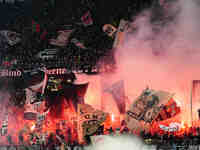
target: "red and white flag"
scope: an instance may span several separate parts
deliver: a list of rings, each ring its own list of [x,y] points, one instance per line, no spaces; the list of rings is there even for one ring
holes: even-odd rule
[[[81,20],[84,26],[88,26],[93,24],[93,21],[90,11],[87,11],[81,18]]]

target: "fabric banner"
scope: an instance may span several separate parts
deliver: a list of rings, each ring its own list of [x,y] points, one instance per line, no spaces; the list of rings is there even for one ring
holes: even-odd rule
[[[124,81],[122,80],[120,81],[119,81],[115,83],[109,88],[106,89],[105,92],[111,93],[116,103],[119,110],[120,114],[125,114],[126,109],[125,98],[125,94]]]
[[[125,21],[123,18],[120,22],[116,35],[113,46],[113,48],[117,48],[119,46],[123,44],[125,36],[125,32],[128,24],[128,21]]]
[[[91,135],[95,133],[102,124],[107,118],[108,117],[108,113],[105,113],[102,111],[94,109],[93,107],[87,104],[79,104],[78,107],[78,122],[79,140],[80,142],[83,141],[84,136],[89,135]]]
[[[82,21],[84,26],[88,26],[93,24],[93,21],[90,11],[88,11],[81,17],[81,21]]]
[[[37,81],[36,82],[37,78],[34,82],[34,80],[29,82],[30,83],[36,83],[30,86],[25,89],[26,93],[25,110],[24,114],[24,118],[30,120],[36,120],[36,115],[39,110],[40,106],[38,105],[42,104],[39,102],[42,101],[42,94],[44,94],[44,90],[46,86],[48,78],[47,75],[48,74],[44,71],[46,70],[43,70],[44,74],[42,77],[44,79],[38,83],[39,80]]]
[[[152,121],[156,119],[162,109],[163,105],[164,105],[172,98],[173,94],[163,91],[158,91],[146,89],[134,102],[130,107],[130,110],[126,112],[125,120],[127,124],[127,127],[132,130],[139,130],[137,131],[144,130],[149,130],[150,125],[152,122]]]
[[[71,34],[73,31],[74,30],[65,30],[61,31],[58,31],[58,35],[56,39],[50,39],[49,43],[52,45],[59,46],[61,46],[62,47],[67,45],[69,41],[69,38]]]
[[[78,39],[74,38],[71,40],[71,43],[73,43],[78,47],[83,49],[87,49],[84,44],[84,43],[79,41]]]

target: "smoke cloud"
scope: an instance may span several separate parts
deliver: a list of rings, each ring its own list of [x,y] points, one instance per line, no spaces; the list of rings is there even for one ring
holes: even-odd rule
[[[85,150],[119,150],[123,149],[130,150],[154,150],[156,149],[155,146],[149,146],[144,144],[142,140],[137,137],[133,136],[123,135],[119,136],[104,136],[101,140],[100,142],[95,143],[95,144],[85,148]]]
[[[158,90],[164,90],[175,94],[175,100],[177,100],[181,106],[182,112],[178,117],[178,119],[190,124],[190,97],[192,82],[192,80],[200,80],[200,69],[199,71],[200,63],[200,41],[199,43],[200,36],[200,32],[199,28],[200,24],[200,20],[198,19],[200,10],[200,3],[196,0],[174,0],[166,3],[163,6],[155,5],[151,9],[145,10],[136,17],[130,25],[130,29],[126,33],[124,42],[115,51],[115,57],[117,66],[117,70],[113,73],[106,74],[102,74],[98,77],[96,77],[95,82],[89,85],[89,91],[95,90],[101,92],[101,85],[98,85],[103,82],[105,87],[107,82],[110,85],[115,82],[123,79],[125,83],[125,92],[132,103],[136,97],[140,94],[142,90],[148,86],[153,89]],[[193,100],[193,115],[194,119],[198,119],[197,109],[200,108],[200,102],[197,100]],[[93,92],[87,92],[86,97],[86,103],[88,100],[91,104],[95,103],[95,95],[99,96],[100,94],[95,94]],[[111,104],[105,106],[114,106],[111,102],[112,97],[103,95],[103,100]],[[110,108],[103,110],[112,113],[114,109]],[[94,98],[89,98],[92,93]],[[100,106],[99,101],[97,106]]]
[[[170,92],[175,93],[182,106],[183,112],[186,112],[187,118],[185,121],[189,119],[189,112],[190,104],[189,106],[191,81],[196,79],[200,79],[200,73],[199,69],[200,63],[200,53],[199,49],[200,45],[199,38],[200,40],[200,29],[199,31],[200,22],[198,16],[200,8],[197,0],[178,0],[176,1],[170,2],[163,7],[156,7],[149,10],[146,10],[136,17],[136,19],[132,22],[131,27],[135,29],[131,32],[126,33],[126,37],[123,45],[121,45],[116,51],[117,70],[116,74],[126,81],[126,91],[128,95],[133,100],[148,84],[150,88],[157,89],[166,90]],[[200,106],[200,102],[195,101],[193,107],[195,112]],[[114,73],[113,78],[116,77]]]

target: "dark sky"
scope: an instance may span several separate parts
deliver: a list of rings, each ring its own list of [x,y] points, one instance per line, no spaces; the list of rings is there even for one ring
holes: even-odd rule
[[[56,0],[55,4],[55,8],[52,12],[56,14],[54,15],[61,16],[64,14],[68,14],[68,16],[69,16],[73,15],[77,17],[83,13],[87,7],[87,2],[81,3],[81,1],[89,1],[89,3],[92,8],[93,14],[95,15],[95,19],[98,19],[98,21],[103,23],[107,21],[111,17],[119,16],[123,16],[126,14],[128,6],[130,0],[87,0]],[[38,10],[42,9],[42,0],[34,0],[33,5],[33,14],[35,15],[37,15],[41,12]],[[45,2],[45,0],[43,0],[43,5]]]
[[[12,4],[0,3],[0,27],[6,26],[5,25],[9,23],[7,22],[13,21],[15,20],[17,16],[30,16],[31,18],[32,12],[32,0],[26,0],[23,2],[17,2],[14,4]]]
[[[111,18],[122,18],[128,14],[128,6],[136,4],[135,5],[139,8],[141,4],[141,3],[146,2],[148,3],[153,0],[24,0],[24,2],[18,2],[15,4],[6,4],[0,3],[0,26],[7,24],[10,20],[14,20],[17,16],[24,15],[32,17],[38,17],[42,19],[40,16],[45,6],[45,2],[55,1],[55,5],[54,8],[51,8],[50,11],[52,18],[55,18],[55,16],[62,18],[66,18],[69,17],[74,16],[78,18],[81,16],[87,7],[87,3],[88,4],[92,7],[92,12],[94,16],[96,22],[102,24],[109,23],[111,22],[109,22]],[[16,0],[14,1],[18,1],[20,0]],[[85,1],[84,3],[81,2]],[[90,3],[85,2],[87,1]]]

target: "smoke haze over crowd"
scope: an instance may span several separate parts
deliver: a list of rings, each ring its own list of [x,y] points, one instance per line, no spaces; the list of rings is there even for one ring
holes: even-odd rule
[[[170,92],[175,93],[177,98],[180,102],[183,109],[187,110],[191,107],[189,105],[191,82],[193,80],[200,79],[200,73],[199,69],[200,61],[200,50],[199,52],[200,45],[199,41],[200,33],[199,27],[200,23],[198,17],[200,9],[199,4],[197,4],[197,0],[179,0],[168,4],[166,8],[154,8],[150,10],[146,10],[138,16],[136,17],[135,21],[131,24],[132,28],[136,28],[136,31],[127,33],[126,39],[123,45],[116,50],[116,58],[118,70],[116,74],[126,81],[126,91],[131,100],[141,92],[148,84],[150,88],[157,89],[166,90]],[[199,106],[199,102],[195,101],[193,105],[195,113]],[[154,16],[160,14],[156,11],[162,12],[161,16]],[[153,16],[156,18],[153,21]],[[187,114],[189,114],[188,110]]]
[[[155,146],[148,146],[144,144],[142,140],[137,137],[133,136],[130,136],[125,135],[121,136],[104,136],[99,143],[98,141],[97,143],[86,148],[84,149],[87,150],[119,150],[123,149],[130,150],[154,150],[156,149]]]
[[[199,28],[200,24],[198,17],[200,10],[200,5],[197,0],[175,0],[177,1],[172,1],[161,7],[156,6],[144,11],[138,15],[130,25],[130,30],[126,34],[123,45],[120,45],[115,51],[115,57],[117,65],[117,70],[113,73],[99,75],[102,81],[112,83],[120,80],[124,80],[126,94],[132,102],[140,94],[142,90],[148,86],[151,88],[159,90],[165,90],[172,93],[175,93],[175,98],[181,106],[182,112],[180,119],[181,120],[188,123],[190,122],[190,93],[192,84],[192,80],[200,80],[200,74],[199,68],[200,64],[200,41],[199,43],[200,36],[200,32]],[[197,100],[193,100],[193,111],[195,115],[194,119],[197,119],[197,109],[200,108],[200,104]],[[99,89],[99,82],[97,79],[94,80],[97,82],[91,84],[97,84]],[[92,95],[90,91],[86,96]],[[91,103],[96,100],[90,100]],[[106,97],[104,97],[104,101],[106,101]],[[91,89],[89,85],[89,90]]]

